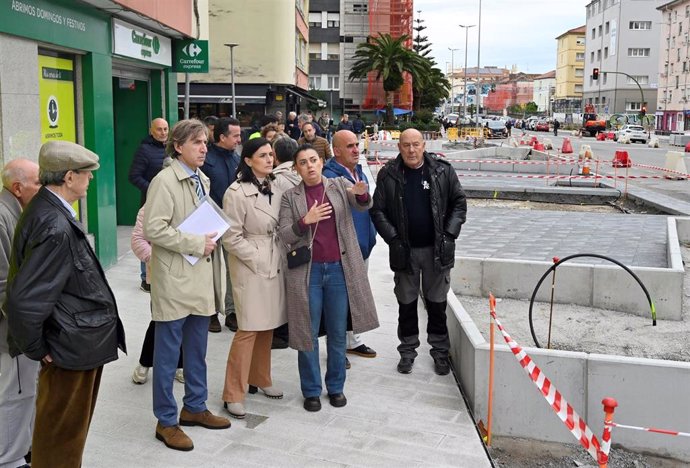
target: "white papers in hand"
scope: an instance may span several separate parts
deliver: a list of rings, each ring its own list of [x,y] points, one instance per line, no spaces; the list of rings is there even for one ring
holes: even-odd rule
[[[181,232],[206,236],[206,234],[215,232],[217,233],[213,240],[216,241],[229,229],[230,225],[228,219],[212,200],[205,196],[200,205],[177,227]],[[199,257],[188,255],[183,255],[186,260],[193,266],[199,261]]]

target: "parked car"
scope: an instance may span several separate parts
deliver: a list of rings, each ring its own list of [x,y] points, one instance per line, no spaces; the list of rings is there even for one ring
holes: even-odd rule
[[[546,120],[541,120],[536,122],[535,126],[535,130],[538,131],[544,131],[548,132],[550,129],[550,125],[548,121]]]
[[[621,135],[625,134],[629,139],[631,143],[638,141],[644,144],[646,144],[648,140],[648,134],[642,126],[636,125],[625,125],[618,131],[614,133],[614,141],[617,141]]]
[[[484,125],[486,130],[488,130],[487,138],[507,138],[508,132],[506,127],[503,121],[497,120],[488,120]]]

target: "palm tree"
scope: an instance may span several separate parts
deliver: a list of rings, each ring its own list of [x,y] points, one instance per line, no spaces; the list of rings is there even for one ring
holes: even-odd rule
[[[369,72],[376,72],[376,80],[382,80],[384,90],[386,94],[386,108],[387,122],[393,124],[393,93],[402,87],[404,83],[404,72],[412,74],[413,81],[422,77],[429,68],[427,62],[412,50],[405,46],[405,42],[410,38],[405,34],[396,39],[389,34],[384,34],[376,37],[370,37],[368,42],[358,45],[354,56],[355,60],[348,78],[350,81],[365,78]]]

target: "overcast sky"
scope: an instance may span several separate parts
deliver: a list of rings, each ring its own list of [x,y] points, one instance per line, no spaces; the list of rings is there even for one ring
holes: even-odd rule
[[[518,70],[528,73],[545,73],[556,68],[556,37],[570,29],[584,25],[586,21],[585,6],[592,0],[482,0],[481,35],[481,66],[492,65],[509,68],[516,63]],[[460,49],[454,52],[454,65],[456,69],[463,68],[465,56],[465,32],[458,24],[477,24],[479,19],[479,0],[414,0],[415,20],[418,15],[417,11],[421,10],[421,16],[427,29],[421,34],[427,36],[432,45],[432,54],[441,70],[446,71],[446,62],[451,62],[450,48]],[[477,66],[477,27],[469,28],[468,53],[468,67]]]

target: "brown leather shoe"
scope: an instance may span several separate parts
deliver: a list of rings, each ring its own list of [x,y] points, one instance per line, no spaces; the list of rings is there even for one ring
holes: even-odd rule
[[[214,415],[208,410],[198,413],[193,413],[184,408],[181,411],[179,421],[181,426],[201,426],[208,429],[225,429],[231,426],[230,420],[226,418]]]
[[[215,314],[214,315],[210,317],[209,328],[209,332],[214,333],[220,333],[222,329],[221,325],[219,321],[218,316],[219,315]]]
[[[194,447],[192,440],[188,437],[178,425],[165,427],[158,423],[156,429],[155,438],[163,442],[168,448],[181,451],[191,451]]]

